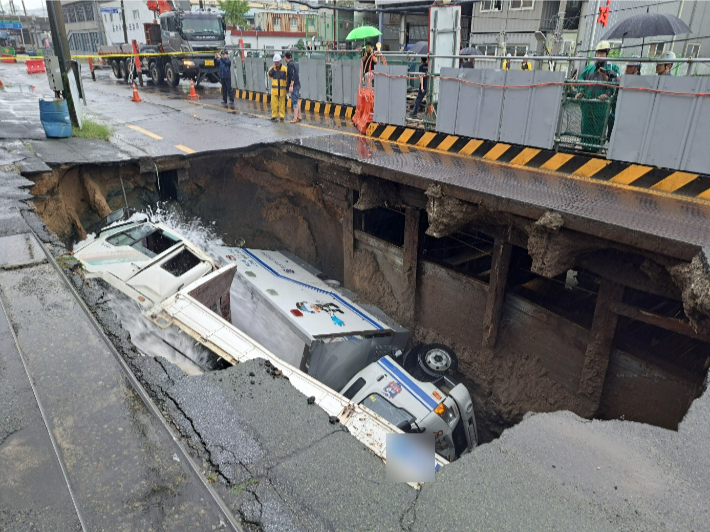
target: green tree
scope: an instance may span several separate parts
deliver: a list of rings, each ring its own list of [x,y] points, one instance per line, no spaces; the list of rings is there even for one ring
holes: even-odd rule
[[[246,20],[245,15],[249,9],[249,2],[245,0],[219,0],[218,4],[220,9],[224,12],[224,17],[228,26],[246,26]]]
[[[297,43],[296,44],[296,48],[300,50],[305,50],[306,48],[306,46],[303,39],[299,39]]]

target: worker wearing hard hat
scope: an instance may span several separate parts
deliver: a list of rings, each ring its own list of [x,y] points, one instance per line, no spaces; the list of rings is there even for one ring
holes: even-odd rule
[[[614,122],[613,109],[599,103],[608,100],[615,92],[615,88],[610,84],[619,82],[620,74],[618,66],[605,61],[609,54],[611,47],[609,41],[602,41],[597,44],[595,56],[596,61],[588,65],[581,74],[580,79],[584,81],[596,81],[603,82],[598,85],[580,85],[575,99],[597,100],[581,103],[581,139],[583,147],[586,151],[598,151],[594,148],[586,145],[602,145],[611,132]],[[605,125],[608,125],[608,134],[605,130]]]
[[[671,69],[673,65],[673,62],[676,58],[675,52],[670,51],[664,54],[663,54],[662,58],[670,61],[666,63],[660,63],[660,62],[656,64],[656,74],[661,75],[671,75]]]
[[[625,68],[625,75],[641,75],[641,62],[633,60],[639,58],[635,54],[632,58],[632,61],[628,62]]]
[[[271,94],[271,99],[272,121],[280,120],[285,121],[285,115],[288,71],[286,67],[281,63],[282,59],[280,54],[276,53],[273,58],[274,64],[267,73],[268,77],[272,79]]]

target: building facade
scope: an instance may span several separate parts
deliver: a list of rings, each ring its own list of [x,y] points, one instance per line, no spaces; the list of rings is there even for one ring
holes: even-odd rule
[[[62,3],[62,11],[70,49],[73,55],[77,55],[96,52],[98,46],[106,44],[106,36],[100,13],[100,7],[105,1],[68,0]]]

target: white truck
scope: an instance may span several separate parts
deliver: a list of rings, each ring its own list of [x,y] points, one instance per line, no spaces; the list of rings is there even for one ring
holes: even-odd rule
[[[174,324],[231,365],[259,356],[275,362],[297,387],[318,391],[318,405],[341,420],[353,434],[384,458],[384,434],[380,429],[390,425],[404,432],[433,433],[437,455],[451,462],[477,445],[477,433],[472,401],[467,389],[444,374],[454,366],[440,360],[449,356],[443,346],[409,351],[406,357],[417,357],[420,362],[435,358],[439,361],[423,367],[433,374],[427,383],[404,370],[405,350],[411,334],[375,308],[354,303],[345,289],[336,289],[335,282],[322,280],[317,270],[287,252],[221,247],[217,262],[173,230],[123,209],[109,216],[95,238],[76,247],[73,255],[83,263],[86,278],[101,278],[140,304],[150,319],[163,329]],[[367,411],[378,415],[369,419]]]
[[[239,248],[222,248],[217,251],[221,263],[237,262],[237,270],[230,291],[231,322],[280,358],[355,402],[368,408],[405,432],[430,432],[434,435],[436,452],[451,462],[477,445],[477,433],[472,399],[464,385],[455,383],[445,374],[430,376],[423,372],[418,373],[433,382],[422,382],[403,368],[405,358],[427,352],[429,357],[450,356],[440,347],[415,349],[404,354],[411,334],[375,307],[358,305],[334,282],[321,279],[317,270],[293,255],[285,252]]]

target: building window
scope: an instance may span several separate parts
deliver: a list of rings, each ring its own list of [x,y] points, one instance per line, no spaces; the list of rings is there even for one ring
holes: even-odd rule
[[[502,0],[482,0],[480,6],[480,12],[501,11],[502,9]]]
[[[298,18],[294,17],[291,17],[290,20],[290,27],[291,31],[297,31],[298,29]]]
[[[273,25],[274,31],[281,31],[281,25],[280,23],[281,21],[279,17],[275,17],[273,20]]]
[[[108,22],[108,19],[106,14],[103,15],[104,19],[104,22]]]
[[[686,44],[685,49],[684,56],[687,57],[691,58],[695,58],[699,57],[700,44],[698,43],[690,43]]]
[[[113,22],[113,14],[111,13],[110,15],[109,13],[110,21]]]
[[[134,20],[138,20],[139,18],[139,10],[133,10],[133,16]]]
[[[484,55],[493,56],[497,55],[498,49],[497,45],[492,44],[490,45],[477,45],[478,50]]]
[[[534,0],[511,0],[510,5],[510,10],[524,10],[533,9]]]
[[[84,8],[85,12],[85,16],[87,21],[91,21],[95,20],[93,6],[89,4],[85,4]]]
[[[310,17],[306,19],[308,31],[311,31],[315,29],[315,19],[311,17]]]
[[[662,42],[658,42],[656,43],[652,43],[650,46],[649,53],[649,57],[656,57],[661,55],[664,51],[665,47],[667,43]]]
[[[85,15],[84,6],[82,5],[77,5],[76,7],[75,5],[76,17],[78,22],[82,22],[85,21]]]
[[[526,55],[528,49],[527,45],[508,45],[506,48],[506,54],[511,54],[512,56],[516,56],[521,57]]]

